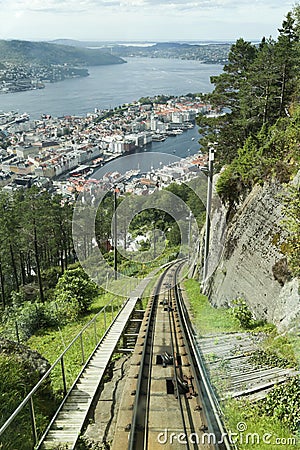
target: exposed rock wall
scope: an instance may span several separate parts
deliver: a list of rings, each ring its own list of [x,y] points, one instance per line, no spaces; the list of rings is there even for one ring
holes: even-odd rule
[[[25,345],[19,344],[13,341],[8,340],[0,336],[0,354],[3,354],[7,356],[13,355],[23,365],[25,364],[29,372],[38,372],[40,379],[48,371],[51,366],[49,362],[36,351],[31,349]]]
[[[274,323],[282,330],[289,328],[300,314],[300,297],[299,280],[290,278],[286,261],[279,247],[286,237],[280,225],[283,218],[280,196],[282,189],[280,184],[273,183],[262,186],[256,186],[248,196],[225,228],[225,221],[228,211],[223,207],[218,206],[213,210],[211,231],[210,276],[204,288],[209,297],[212,304],[216,306],[230,305],[233,299],[244,298],[256,318],[262,318]],[[226,232],[226,237],[223,245],[219,237]]]

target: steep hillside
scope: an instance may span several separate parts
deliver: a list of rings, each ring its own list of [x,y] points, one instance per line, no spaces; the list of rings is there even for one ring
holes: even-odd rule
[[[215,167],[220,173],[215,187],[221,203],[214,207],[212,222],[212,237],[209,276],[205,288],[213,305],[232,305],[233,300],[240,298],[245,300],[254,315],[259,319],[265,319],[276,324],[281,331],[295,324],[300,315],[299,281],[300,277],[300,193],[299,184],[300,162],[300,89],[299,77],[300,45],[300,6],[298,3],[285,17],[276,40],[263,38],[258,46],[241,38],[231,47],[223,73],[210,79],[215,87],[209,98],[212,105],[223,113],[213,117],[200,116],[198,120],[201,135],[200,142],[205,150],[215,149]],[[225,238],[224,246],[220,245],[223,234]]]
[[[109,54],[97,49],[77,48],[72,46],[51,44],[43,42],[37,42],[14,40],[10,41],[0,40],[0,63],[9,62],[9,63],[20,64],[55,65],[62,65],[66,64],[83,66],[105,65],[126,63],[123,59]]]
[[[291,276],[287,263],[286,256],[282,252],[288,234],[281,224],[284,219],[283,207],[281,199],[284,188],[279,182],[269,182],[262,186],[256,185],[236,210],[235,214],[227,222],[228,209],[218,203],[215,207],[212,217],[212,244],[210,258],[210,277],[205,289],[212,303],[217,306],[232,305],[233,299],[244,298],[256,318],[261,318],[276,324],[279,330],[284,330],[292,326],[300,315],[300,298],[299,279]],[[221,235],[225,233],[224,245],[221,245]]]

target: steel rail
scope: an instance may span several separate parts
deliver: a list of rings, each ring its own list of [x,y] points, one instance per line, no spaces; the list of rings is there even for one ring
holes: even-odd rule
[[[185,436],[187,436],[187,429],[186,420],[184,416],[184,413],[182,401],[182,397],[180,394],[179,385],[177,375],[177,370],[180,371],[180,366],[178,366],[178,361],[177,356],[179,353],[178,339],[176,331],[175,314],[174,308],[172,306],[172,301],[171,290],[169,290],[168,293],[169,297],[169,301],[168,310],[170,331],[171,341],[171,345],[173,357],[174,377],[175,391],[176,389],[178,403],[184,432]],[[186,446],[187,450],[190,450],[190,445],[187,439]],[[176,282],[176,270],[173,276]],[[175,296],[175,286],[172,290],[173,290]]]
[[[203,425],[203,438],[209,440],[208,445],[217,450],[231,450],[237,447],[229,439],[222,421],[222,412],[211,385],[202,359],[200,350],[195,338],[195,333],[192,325],[178,285],[178,275],[183,266],[182,260],[170,265],[160,277],[155,287],[151,302],[146,312],[147,322],[145,324],[144,341],[137,378],[131,423],[128,438],[127,450],[147,450],[151,441],[151,429],[149,421],[152,413],[150,409],[150,401],[152,397],[151,389],[154,358],[153,352],[154,346],[159,345],[155,339],[159,309],[158,306],[164,284],[167,286],[168,296],[164,298],[163,303],[167,309],[167,314],[163,320],[166,325],[165,331],[170,338],[169,345],[173,360],[170,366],[173,374],[173,383],[178,406],[176,426],[182,426],[183,435],[188,436],[189,430],[192,435],[196,435],[197,424],[199,420]],[[182,392],[181,383],[184,373],[194,380],[189,386],[191,395],[197,398],[193,402],[197,409],[193,408],[189,398]],[[188,450],[201,448],[196,441],[187,439],[180,443]],[[185,356],[190,367],[189,371],[183,370],[183,361],[179,357]],[[204,413],[200,420],[200,412],[194,413],[199,408]],[[168,281],[168,277],[172,278],[172,287]],[[184,344],[184,352],[181,351],[182,343]],[[180,329],[180,337],[177,333]]]
[[[228,450],[237,449],[236,445],[230,442],[221,417],[222,413],[219,403],[215,395],[208,376],[199,347],[195,338],[195,332],[191,323],[189,317],[182,295],[180,287],[176,283],[175,289],[177,305],[181,326],[184,332],[185,339],[185,343],[193,360],[193,366],[199,375],[195,377],[199,392],[201,392],[201,381],[203,384],[204,390],[208,400],[208,405],[204,398],[203,400],[206,404],[206,419],[210,422],[210,426],[217,439],[218,450]],[[210,410],[212,413],[212,418],[215,423],[213,425],[211,418]],[[176,272],[177,277],[180,269],[179,270],[179,267]]]
[[[182,262],[177,261],[162,274],[155,288],[148,317],[148,324],[145,335],[145,339],[140,363],[140,367],[134,401],[132,419],[128,442],[128,450],[137,450],[137,438],[138,426],[143,426],[143,443],[139,442],[138,450],[148,450],[148,424],[150,408],[151,388],[151,374],[153,362],[153,345],[155,334],[155,323],[158,306],[158,301],[160,293],[164,280],[169,276],[172,280],[172,284],[174,284],[176,271],[176,265],[182,266]],[[188,416],[188,425],[185,416],[183,404],[183,399],[178,381],[178,377],[181,373],[177,356],[179,355],[179,344],[178,333],[176,329],[175,305],[172,304],[172,293],[176,291],[170,287],[170,283],[167,283],[168,289],[168,303],[167,301],[168,315],[167,320],[169,325],[171,352],[173,360],[173,367],[174,375],[173,380],[179,408],[181,421],[186,436],[187,434],[187,425],[194,429],[194,425],[190,411],[189,405],[186,398],[186,408]],[[142,387],[142,383],[144,382],[147,377],[146,391],[145,410],[143,417],[143,424],[138,422],[138,415],[141,409],[140,398]],[[148,366],[144,369],[145,361],[147,353],[150,353]],[[187,450],[191,449],[190,443],[187,441],[185,447]],[[198,448],[195,444],[192,448]]]
[[[138,418],[139,402],[144,372],[144,363],[148,349],[149,345],[148,343],[150,338],[150,348],[153,348],[154,333],[152,329],[152,332],[150,336],[150,327],[154,325],[154,321],[150,320],[154,317],[157,306],[157,302],[160,289],[167,272],[169,268],[167,268],[160,277],[156,286],[155,291],[152,297],[151,307],[149,312],[148,323],[145,335],[145,341],[142,352],[140,368],[138,376],[136,392],[135,399],[133,407],[133,412],[130,432],[128,440],[128,450],[134,450],[136,442],[137,422]],[[146,412],[145,416],[144,423],[148,420],[148,413],[150,397],[150,386],[151,380],[149,375],[148,377],[148,385],[146,403]],[[147,440],[144,435],[143,442],[143,449],[148,441]],[[151,361],[150,359],[148,369],[148,374],[150,373]],[[145,432],[146,431],[147,427],[145,427]]]
[[[145,416],[144,423],[146,424],[145,428],[144,432],[145,430],[143,441],[143,450],[147,450],[148,432],[148,426],[147,426],[149,418],[150,400],[150,393],[151,377],[149,376],[151,372],[152,368],[152,359],[150,356],[149,361],[148,370],[147,391],[146,401]],[[152,354],[152,350],[154,345],[154,334],[155,320],[151,325],[150,320],[150,316],[149,318],[149,332],[151,326],[153,327],[151,336],[150,345],[151,351],[150,355]],[[155,298],[153,298],[153,316],[155,312],[156,314],[157,306],[157,299],[158,293],[156,288],[155,293]],[[164,278],[163,276],[161,282],[162,282]]]

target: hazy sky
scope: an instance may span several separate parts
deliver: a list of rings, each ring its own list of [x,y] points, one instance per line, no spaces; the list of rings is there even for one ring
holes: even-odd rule
[[[174,40],[235,40],[240,37],[251,40],[259,39],[263,36],[276,38],[277,30],[287,12],[291,10],[296,1],[280,0],[64,0],[0,0],[0,38],[7,39],[41,39],[69,38],[85,40],[147,40],[151,41]]]

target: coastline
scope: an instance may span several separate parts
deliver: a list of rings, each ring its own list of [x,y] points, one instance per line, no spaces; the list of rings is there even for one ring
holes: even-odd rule
[[[222,73],[222,66],[203,64],[197,61],[172,60],[168,59],[134,58],[128,58],[127,64],[121,64],[106,66],[88,66],[90,76],[70,79],[65,82],[48,83],[45,89],[25,91],[14,94],[10,93],[1,96],[1,110],[6,111],[12,110],[21,112],[26,111],[30,116],[32,120],[38,120],[43,113],[53,117],[74,116],[84,117],[96,108],[103,110],[117,107],[124,104],[129,103],[144,96],[153,96],[159,93],[176,96],[183,95],[189,92],[210,92],[212,88],[210,77]]]

